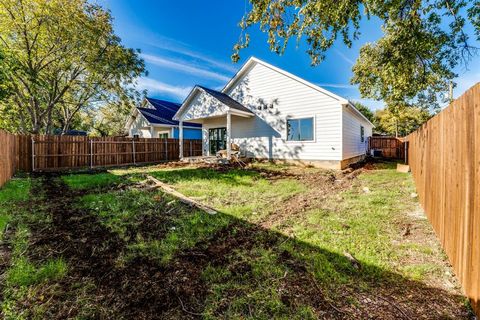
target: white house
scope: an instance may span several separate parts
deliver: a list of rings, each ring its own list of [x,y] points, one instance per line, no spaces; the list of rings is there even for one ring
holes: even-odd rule
[[[372,135],[373,124],[355,108],[351,102],[316,85],[258,59],[251,57],[221,91],[217,91],[199,86],[194,87],[172,119],[180,121],[180,145],[182,141],[182,127],[185,122],[202,124],[203,155],[215,155],[220,149],[226,149],[229,158],[231,155],[231,142],[239,145],[242,154],[248,157],[275,160],[296,161],[321,167],[336,168],[344,168],[349,164],[360,160],[365,156],[367,147],[367,138]]]
[[[150,138],[174,138],[178,139],[179,135],[179,121],[171,119],[179,109],[181,104],[163,100],[155,99],[147,97],[143,101],[140,106],[136,107],[131,113],[125,125],[125,129],[130,137]],[[202,139],[201,124],[195,123],[184,123],[183,135],[185,139]]]

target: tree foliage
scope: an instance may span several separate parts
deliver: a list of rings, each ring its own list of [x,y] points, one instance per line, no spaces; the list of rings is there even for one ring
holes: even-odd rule
[[[419,107],[412,107],[408,108],[404,107],[398,108],[387,107],[387,108],[376,111],[374,115],[375,132],[395,136],[405,136],[416,130],[432,116],[432,115],[429,111]]]
[[[0,5],[0,50],[4,55],[0,68],[5,73],[5,80],[11,87],[11,94],[1,103],[0,116],[5,119],[9,118],[18,119],[17,132],[50,133],[56,127],[67,131],[73,123],[78,120],[79,113],[93,106],[99,106],[106,103],[112,106],[125,103],[140,95],[134,88],[135,80],[145,72],[144,62],[138,57],[138,52],[124,47],[113,31],[111,14],[99,6],[86,0],[1,0]]]
[[[369,107],[359,102],[355,102],[353,103],[355,107],[355,108],[363,114],[370,122],[374,123],[375,119],[374,114]]]
[[[313,65],[319,64],[325,57],[326,52],[339,37],[349,48],[360,34],[360,22],[362,18],[370,19],[376,17],[382,21],[383,36],[378,41],[364,45],[353,69],[354,75],[350,82],[359,86],[362,97],[383,100],[390,106],[401,105],[419,105],[436,106],[445,99],[438,92],[447,92],[450,81],[455,77],[453,70],[458,64],[467,64],[472,55],[476,53],[477,48],[471,45],[472,36],[465,31],[468,24],[472,26],[476,36],[472,39],[480,42],[480,0],[469,1],[463,0],[410,0],[406,1],[350,0],[250,0],[252,7],[239,24],[244,32],[257,23],[263,32],[267,33],[270,49],[278,54],[282,54],[291,38],[305,39],[308,45],[308,51]],[[239,61],[239,51],[249,46],[250,39],[249,33],[242,33],[240,40],[234,47],[233,61]]]

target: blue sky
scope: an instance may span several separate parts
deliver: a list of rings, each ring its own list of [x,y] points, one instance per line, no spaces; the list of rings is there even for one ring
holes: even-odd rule
[[[233,64],[230,59],[233,47],[240,35],[238,24],[245,11],[245,0],[178,0],[174,1],[160,0],[97,0],[99,4],[111,10],[114,20],[115,32],[119,35],[126,46],[141,49],[142,56],[146,63],[149,75],[139,81],[140,88],[148,90],[148,96],[182,102],[195,83],[216,89],[220,89],[250,56],[254,56],[321,86],[348,99],[362,102],[373,109],[382,108],[382,102],[362,99],[357,88],[349,84],[349,80],[352,75],[351,68],[358,55],[360,47],[367,42],[373,42],[381,36],[380,22],[363,19],[361,27],[361,37],[350,49],[339,42],[328,52],[326,60],[320,66],[312,67],[304,43],[296,44],[293,40],[282,57],[268,51],[265,35],[255,27],[250,29],[252,40],[249,48],[241,51],[242,59],[238,64]],[[480,79],[480,58],[476,57],[471,63],[468,70],[459,67],[458,87],[455,91],[456,97]]]

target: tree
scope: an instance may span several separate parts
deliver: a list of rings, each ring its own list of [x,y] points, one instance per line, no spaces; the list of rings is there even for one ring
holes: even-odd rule
[[[370,109],[370,108],[359,102],[355,102],[353,103],[355,107],[355,108],[363,114],[369,121],[373,123],[375,120],[374,114]]]
[[[400,106],[398,107],[389,107],[375,112],[375,117],[374,122],[376,132],[397,136],[405,136],[419,128],[424,123],[433,115],[429,111],[418,107],[410,107]]]
[[[59,126],[66,132],[80,111],[92,105],[99,105],[113,101],[125,101],[139,96],[134,88],[135,80],[145,72],[144,62],[139,57],[137,51],[123,47],[119,39],[113,31],[111,14],[100,7],[85,0],[1,0],[0,5],[0,49],[6,54],[1,66],[6,72],[6,81],[12,85],[11,96],[3,100],[0,117],[13,116],[18,120],[17,132],[51,133],[55,126]]]
[[[123,135],[125,132],[125,124],[127,119],[130,114],[133,107],[130,103],[116,102],[119,105],[105,104],[98,108],[88,108],[82,111],[79,115],[79,128],[89,132],[90,135],[97,136],[110,136]]]
[[[381,20],[384,34],[377,42],[366,44],[360,51],[360,55],[353,69],[354,75],[350,82],[358,84],[362,97],[383,100],[389,105],[426,105],[435,107],[446,98],[439,93],[448,91],[449,84],[456,75],[452,70],[459,64],[467,65],[468,61],[476,52],[477,48],[471,45],[472,36],[466,32],[469,22],[474,29],[473,41],[480,41],[480,0],[469,1],[463,0],[410,0],[406,1],[348,0],[343,1],[329,0],[250,0],[252,7],[239,24],[243,33],[234,48],[233,61],[239,61],[239,51],[249,46],[250,35],[243,32],[258,23],[261,30],[268,34],[268,43],[272,51],[282,54],[291,38],[306,39],[309,54],[313,65],[317,65],[324,59],[326,51],[334,45],[338,37],[349,47],[360,36],[360,19],[376,17]]]

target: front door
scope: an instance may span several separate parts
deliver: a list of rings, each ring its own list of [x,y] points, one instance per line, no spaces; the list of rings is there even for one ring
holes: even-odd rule
[[[216,155],[216,153],[220,150],[225,150],[226,148],[226,129],[227,128],[224,127],[220,128],[215,128],[209,129],[209,141],[210,155]]]

